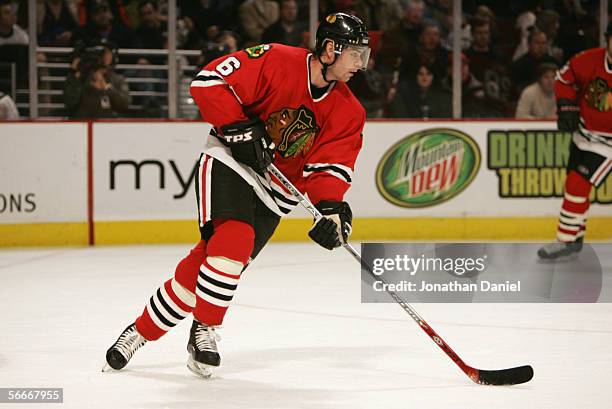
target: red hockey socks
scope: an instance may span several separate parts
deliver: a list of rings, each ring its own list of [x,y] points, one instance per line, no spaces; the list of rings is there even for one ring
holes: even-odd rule
[[[193,312],[195,320],[211,326],[221,324],[233,297],[243,269],[252,253],[254,244],[254,230],[250,224],[235,220],[225,220],[215,224],[214,233],[207,244],[207,257],[202,263],[197,279],[196,292],[196,306]]]
[[[586,214],[590,204],[589,197],[591,186],[590,182],[573,170],[568,173],[565,186],[565,193],[563,203],[560,212],[559,222],[557,230],[557,240],[564,242],[572,242],[584,236],[586,223]]]
[[[204,242],[200,241],[191,251],[189,255],[179,262],[173,279],[166,281],[151,297],[142,314],[136,321],[136,328],[141,335],[148,340],[157,340],[184,318],[191,313],[195,305],[195,290],[198,273],[201,265],[206,256]]]

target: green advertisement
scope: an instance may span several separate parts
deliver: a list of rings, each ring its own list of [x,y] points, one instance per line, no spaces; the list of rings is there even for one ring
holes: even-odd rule
[[[454,129],[437,128],[422,131],[408,136],[392,146],[385,154],[377,167],[376,182],[378,190],[385,199],[398,206],[414,208],[432,206],[446,201],[457,195],[467,187],[475,177],[479,169],[480,163],[480,151],[477,144],[470,136]]]
[[[498,193],[501,198],[534,198],[563,197],[566,174],[566,168],[569,156],[569,148],[571,140],[571,133],[552,130],[490,130],[487,136],[488,168],[495,171],[498,177]],[[598,188],[591,190],[590,199],[592,203],[612,203],[612,178],[608,177]]]

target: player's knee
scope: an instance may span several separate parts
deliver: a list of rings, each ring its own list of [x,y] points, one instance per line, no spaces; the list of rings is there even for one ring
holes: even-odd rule
[[[241,221],[230,219],[216,225],[215,226],[214,232],[207,244],[207,254],[209,258],[214,257],[218,257],[233,261],[240,262],[242,266],[246,265],[253,251],[255,234],[253,227],[248,223]]]
[[[206,258],[205,245],[204,241],[200,241],[190,252],[188,256],[181,260],[177,266],[175,272],[175,278],[178,283],[190,292],[195,292],[196,284],[200,267],[202,263]]]
[[[245,265],[242,262],[229,259],[225,257],[215,256],[209,256],[206,260],[209,265],[217,270],[221,271],[227,274],[240,275]]]

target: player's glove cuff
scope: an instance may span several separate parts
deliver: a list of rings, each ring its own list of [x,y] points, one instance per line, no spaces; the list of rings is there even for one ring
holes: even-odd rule
[[[575,100],[563,99],[559,99],[557,103],[558,109],[558,117],[557,121],[558,129],[565,132],[572,132],[577,131],[579,127],[580,115],[580,109]]]
[[[230,148],[233,157],[237,161],[250,167],[258,173],[263,176],[269,166],[273,161],[275,145],[266,130],[265,125],[260,119],[257,118],[252,120],[234,123],[221,127],[221,131],[217,136],[224,144]]]
[[[322,201],[315,205],[324,217],[318,220],[313,226],[309,232],[309,237],[314,241],[323,247],[329,250],[340,246],[348,240],[352,230],[352,212],[347,202],[326,201]]]

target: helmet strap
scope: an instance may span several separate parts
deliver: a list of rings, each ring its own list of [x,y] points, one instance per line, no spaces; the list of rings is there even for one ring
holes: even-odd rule
[[[321,59],[321,54],[317,55],[317,57],[322,66],[322,74],[323,80],[329,84],[329,83],[334,82],[327,79],[326,76],[328,68],[336,62],[337,58],[335,50],[334,51],[334,58],[332,62],[328,64],[329,63],[324,63]],[[334,43],[334,47],[335,49],[335,45]]]

